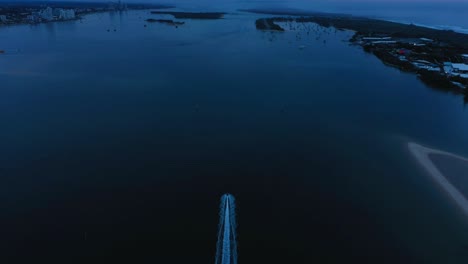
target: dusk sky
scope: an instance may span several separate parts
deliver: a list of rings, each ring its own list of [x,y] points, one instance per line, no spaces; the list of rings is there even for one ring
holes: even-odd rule
[[[462,3],[466,3],[466,0],[298,0],[254,0],[250,1],[246,0],[204,0],[200,1],[191,1],[194,2],[204,2],[208,1],[217,2],[248,2],[252,3],[265,2],[293,2],[316,3],[397,3],[410,3],[408,2],[417,3],[445,3],[449,2]],[[189,2],[185,0],[127,0],[123,2],[152,2],[156,3],[163,2]],[[50,2],[59,1],[84,2],[112,2],[108,0],[27,0],[30,1],[52,1]],[[16,2],[13,0],[0,0],[0,2]]]

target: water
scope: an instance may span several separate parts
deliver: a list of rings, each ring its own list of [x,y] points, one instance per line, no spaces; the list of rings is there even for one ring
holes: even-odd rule
[[[338,263],[349,262],[398,263],[467,263],[468,228],[464,216],[421,168],[407,150],[406,143],[412,141],[468,157],[468,112],[461,97],[428,88],[414,76],[383,65],[378,59],[346,43],[352,32],[324,32],[296,39],[296,33],[273,34],[256,31],[254,23],[257,15],[233,14],[220,21],[190,21],[178,28],[157,24],[143,26],[150,15],[142,10],[128,13],[91,15],[81,22],[52,23],[35,26],[17,26],[0,29],[1,49],[19,52],[0,57],[0,212],[1,254],[6,263],[27,263],[42,261],[50,263],[208,263],[215,262],[219,196],[228,192],[234,194],[240,217],[238,223],[239,263]]]

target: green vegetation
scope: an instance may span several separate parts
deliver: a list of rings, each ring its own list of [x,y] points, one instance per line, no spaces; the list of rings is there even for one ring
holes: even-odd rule
[[[260,19],[256,20],[256,28],[260,30],[269,30],[280,31],[284,31],[284,29],[278,25],[273,22],[276,22],[272,19]]]
[[[318,24],[324,27],[333,27],[340,29],[355,30],[359,35],[376,36],[383,35],[400,38],[427,38],[446,43],[458,49],[468,49],[468,34],[458,33],[451,30],[441,30],[418,26],[386,21],[382,20],[364,18],[347,16],[334,16],[316,15],[318,16],[300,17],[278,17],[258,19],[256,23],[258,29],[265,29],[264,24],[273,25],[269,30],[285,31],[274,22],[294,22],[303,23],[310,22]]]
[[[199,12],[201,13],[195,12],[180,12],[160,11],[153,11],[150,13],[155,14],[164,14],[171,15],[176,18],[179,19],[222,19],[226,13],[216,12]]]
[[[161,23],[170,25],[177,26],[185,24],[185,22],[180,22],[171,20],[161,19],[155,19],[149,18],[151,19],[146,19],[147,22],[154,23]]]

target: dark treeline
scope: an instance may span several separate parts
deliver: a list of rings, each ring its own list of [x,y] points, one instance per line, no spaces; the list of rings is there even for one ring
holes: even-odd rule
[[[274,22],[294,22],[302,23],[309,22],[316,23],[324,27],[334,27],[340,29],[354,30],[361,35],[366,35],[370,36],[375,35],[386,35],[394,37],[407,38],[428,38],[446,43],[460,49],[468,49],[468,34],[458,33],[451,30],[441,30],[418,26],[386,21],[382,20],[363,18],[350,17],[324,16],[312,16],[308,17],[278,17],[259,19],[257,21],[264,21],[260,23],[256,23],[258,29],[266,29],[282,31],[284,30]],[[270,28],[265,28],[263,24],[272,25]]]
[[[153,11],[152,14],[161,14],[172,15],[174,18],[179,19],[222,19],[226,13],[218,12],[180,12],[160,11]]]

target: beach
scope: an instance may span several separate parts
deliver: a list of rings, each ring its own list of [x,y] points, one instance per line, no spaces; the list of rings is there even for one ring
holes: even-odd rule
[[[426,147],[410,142],[408,146],[411,152],[417,160],[438,184],[444,189],[463,211],[468,217],[468,191],[466,183],[468,182],[468,159],[451,153]]]

